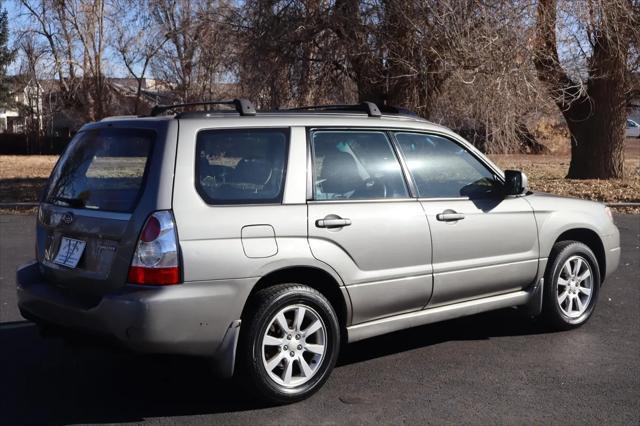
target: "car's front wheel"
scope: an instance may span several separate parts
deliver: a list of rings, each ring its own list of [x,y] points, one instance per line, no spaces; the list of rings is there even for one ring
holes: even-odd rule
[[[283,284],[261,290],[253,297],[246,331],[243,335],[244,368],[256,390],[265,398],[275,403],[287,403],[304,399],[319,389],[327,379],[337,360],[340,342],[340,330],[335,312],[329,301],[319,292],[307,286],[296,284]]]
[[[552,327],[565,330],[577,327],[585,323],[593,313],[598,298],[600,287],[600,272],[597,260],[592,250],[583,243],[575,241],[563,241],[558,243],[553,247],[545,275],[545,284],[542,316]]]

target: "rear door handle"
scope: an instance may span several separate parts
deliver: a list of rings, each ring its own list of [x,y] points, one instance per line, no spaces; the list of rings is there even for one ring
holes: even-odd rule
[[[318,219],[315,223],[317,228],[338,228],[352,225],[351,224],[351,220],[347,218],[342,218],[331,215],[326,217],[323,219]]]
[[[448,209],[444,211],[443,212],[436,215],[437,220],[447,222],[459,221],[465,218],[465,215],[461,213],[458,213],[453,210]]]

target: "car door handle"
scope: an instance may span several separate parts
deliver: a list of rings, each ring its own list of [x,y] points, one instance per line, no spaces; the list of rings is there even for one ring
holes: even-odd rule
[[[443,212],[436,215],[437,220],[447,222],[459,221],[465,218],[465,215],[461,213],[458,213],[453,210],[448,209],[444,211]]]
[[[343,227],[351,225],[351,220],[347,218],[333,217],[327,217],[323,219],[318,219],[315,223],[317,228],[336,228]]]

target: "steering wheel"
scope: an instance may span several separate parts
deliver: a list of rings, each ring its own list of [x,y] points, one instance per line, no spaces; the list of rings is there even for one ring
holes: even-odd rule
[[[367,197],[375,196],[378,198],[386,198],[387,194],[387,187],[383,181],[378,179],[372,178],[366,178],[362,184],[355,192],[355,194],[366,194]]]

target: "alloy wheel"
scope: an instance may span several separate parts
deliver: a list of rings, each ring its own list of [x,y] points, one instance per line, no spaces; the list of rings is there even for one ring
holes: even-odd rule
[[[288,388],[292,388],[307,383],[317,372],[325,356],[327,348],[327,336],[326,327],[321,317],[315,310],[308,306],[300,304],[284,307],[272,317],[262,339],[262,359],[264,367],[269,376],[275,383]]]
[[[588,308],[592,298],[593,288],[593,276],[590,264],[587,260],[580,256],[574,255],[569,258],[562,267],[557,279],[557,301],[560,308],[565,315],[571,318],[577,318],[584,314]]]

